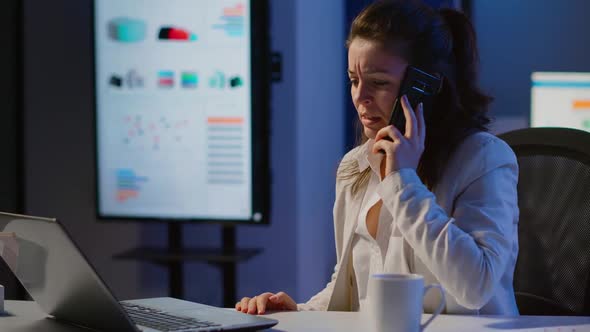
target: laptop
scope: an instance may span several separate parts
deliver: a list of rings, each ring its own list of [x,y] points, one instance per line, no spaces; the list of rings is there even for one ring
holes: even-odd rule
[[[0,212],[0,255],[31,296],[46,313],[57,320],[100,331],[144,331],[148,332],[165,331],[205,331],[256,330],[268,328],[277,324],[277,320],[244,314],[236,311],[196,303],[168,297],[133,300],[118,302],[61,224],[55,219],[4,213]]]

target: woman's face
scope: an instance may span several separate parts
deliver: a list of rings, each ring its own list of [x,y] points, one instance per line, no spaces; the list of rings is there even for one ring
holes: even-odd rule
[[[363,127],[365,135],[370,138],[375,138],[376,133],[382,128],[388,125],[389,118],[402,81],[405,70],[408,64],[404,59],[383,49],[379,43],[355,37],[349,45],[348,56],[348,73],[351,85],[351,97]]]

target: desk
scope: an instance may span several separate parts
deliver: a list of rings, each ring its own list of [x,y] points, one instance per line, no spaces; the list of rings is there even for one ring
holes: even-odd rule
[[[427,332],[486,331],[551,332],[590,332],[590,317],[572,317],[530,316],[510,317],[439,315],[426,330]],[[363,321],[359,313],[351,312],[278,312],[266,316],[279,320],[279,324],[269,331],[307,332],[322,331],[367,331],[367,326]],[[49,319],[44,319],[45,315],[34,302],[26,301],[6,301],[5,308],[9,315],[0,317],[0,332],[23,332],[32,331],[55,332],[88,332],[88,330],[58,323]]]
[[[578,317],[530,316],[509,317],[491,316],[474,316],[440,315],[426,328],[425,332],[455,332],[460,331],[473,332],[486,331],[553,332],[574,332],[590,331],[590,317]],[[269,331],[287,331],[291,332],[316,331],[367,331],[368,324],[364,323],[359,313],[353,312],[281,312],[268,315],[269,317],[279,320],[279,324]],[[430,316],[424,314],[423,321]]]

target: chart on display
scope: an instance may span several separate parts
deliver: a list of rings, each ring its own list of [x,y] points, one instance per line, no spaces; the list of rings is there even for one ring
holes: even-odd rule
[[[531,126],[536,127],[564,127],[590,131],[590,73],[574,72],[535,72],[532,74],[531,109]]]
[[[123,0],[101,0],[94,3],[97,193],[98,214],[102,217],[225,220],[261,222],[264,217],[254,203],[254,164],[253,101],[251,3],[246,0]]]

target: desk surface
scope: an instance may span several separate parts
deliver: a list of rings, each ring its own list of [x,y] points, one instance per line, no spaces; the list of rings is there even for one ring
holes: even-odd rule
[[[488,316],[469,316],[441,315],[435,319],[427,329],[428,332],[465,331],[511,331],[528,332],[532,331],[545,332],[590,332],[590,317],[576,317],[530,316],[510,317]],[[363,321],[361,314],[353,312],[277,312],[267,316],[279,320],[279,324],[269,331],[367,331],[367,326]],[[0,317],[0,331],[5,332],[17,331],[21,332],[32,331],[57,332],[88,332],[88,330],[58,323],[49,319],[44,319],[45,315],[34,302],[26,301],[6,301],[5,308],[8,314]]]

